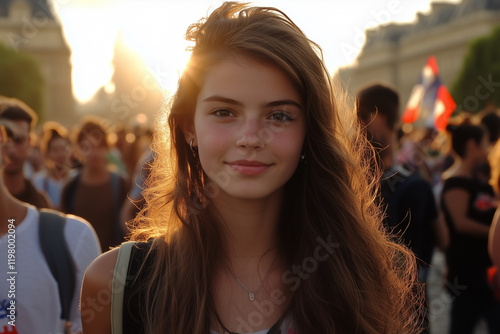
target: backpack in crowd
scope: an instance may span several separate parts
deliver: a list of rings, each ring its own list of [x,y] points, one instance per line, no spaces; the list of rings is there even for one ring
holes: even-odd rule
[[[61,308],[61,318],[69,322],[71,305],[75,290],[76,283],[75,266],[65,238],[64,231],[66,220],[66,216],[62,213],[53,210],[45,209],[39,209],[39,240],[43,254],[52,274],[56,281],[58,286]]]

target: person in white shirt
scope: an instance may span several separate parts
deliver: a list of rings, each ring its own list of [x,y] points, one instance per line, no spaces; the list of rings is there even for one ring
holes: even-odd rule
[[[61,318],[61,305],[58,284],[52,273],[42,252],[39,239],[39,213],[35,207],[14,198],[9,191],[0,177],[0,264],[2,279],[0,279],[0,332],[25,334],[38,333],[80,333],[82,329],[79,307],[79,295],[83,276],[87,266],[101,252],[97,236],[89,223],[79,217],[67,215],[63,233],[74,265],[75,277],[75,287],[69,314],[69,324]],[[0,146],[3,152],[5,146],[13,145],[11,138],[17,128],[3,119],[0,124]],[[5,160],[2,153],[0,160],[0,165],[3,169]]]

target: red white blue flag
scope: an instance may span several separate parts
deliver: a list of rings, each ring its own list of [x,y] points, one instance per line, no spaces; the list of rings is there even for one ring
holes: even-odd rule
[[[406,108],[401,119],[403,123],[412,123],[416,121],[420,118],[425,119],[428,127],[433,127],[439,131],[444,131],[451,115],[456,108],[456,104],[446,88],[439,79],[439,72],[436,60],[434,56],[430,56],[422,71],[418,84],[413,89]]]

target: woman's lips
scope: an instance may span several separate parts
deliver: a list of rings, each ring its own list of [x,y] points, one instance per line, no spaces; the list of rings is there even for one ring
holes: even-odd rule
[[[240,160],[238,161],[234,161],[226,163],[234,170],[240,174],[245,175],[257,175],[262,173],[268,169],[272,164],[268,164],[263,162],[255,161]]]

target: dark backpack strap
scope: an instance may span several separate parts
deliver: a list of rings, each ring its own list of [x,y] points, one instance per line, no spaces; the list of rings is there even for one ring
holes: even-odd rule
[[[64,231],[66,219],[66,215],[53,210],[39,209],[39,237],[41,249],[52,274],[58,285],[61,307],[61,319],[69,320],[70,316],[70,310],[75,288],[75,270],[73,260],[65,239]]]

